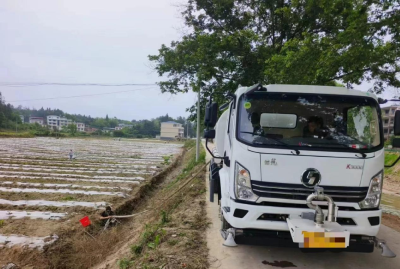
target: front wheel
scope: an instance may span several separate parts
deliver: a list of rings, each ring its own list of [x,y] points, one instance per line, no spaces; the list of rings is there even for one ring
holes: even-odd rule
[[[221,215],[220,214],[221,222],[221,228],[222,230],[226,230],[230,228],[232,228],[232,227],[226,220],[222,212],[220,213]]]

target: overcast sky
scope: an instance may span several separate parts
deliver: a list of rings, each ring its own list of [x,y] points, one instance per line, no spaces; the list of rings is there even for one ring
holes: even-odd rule
[[[148,54],[156,54],[161,45],[180,39],[183,24],[177,5],[185,0],[120,0],[116,1],[104,0],[0,0],[0,84],[6,82],[24,83],[33,82],[90,83],[154,83],[161,80],[151,68],[147,58]],[[184,110],[195,102],[196,98],[194,93],[175,95],[161,94],[158,87],[67,87],[63,86],[11,87],[0,86],[0,90],[7,101],[13,104],[39,108],[43,107],[60,108],[66,112],[105,117],[106,113],[111,117],[116,117],[127,120],[153,118],[167,113],[173,117],[189,115]],[[17,102],[13,101],[80,95],[130,90],[137,88],[140,90],[132,92],[81,98]],[[367,91],[369,86],[365,84],[355,88]]]
[[[150,63],[146,57],[150,54],[156,54],[161,45],[180,38],[183,23],[179,15],[178,0],[120,0],[116,1],[102,0],[0,0],[0,82],[15,82],[19,83],[38,82],[87,83],[155,83],[161,79],[150,67]],[[12,104],[38,108],[43,107],[59,108],[69,113],[76,113],[103,117],[107,114],[111,117],[115,116],[127,120],[153,118],[167,113],[173,117],[189,115],[184,110],[195,102],[196,97],[194,93],[176,95],[162,94],[157,86],[149,87],[72,87],[50,86],[28,87],[8,87],[0,86],[0,90],[7,101],[24,100],[122,91],[142,89],[132,92],[81,98],[23,102],[13,102]]]

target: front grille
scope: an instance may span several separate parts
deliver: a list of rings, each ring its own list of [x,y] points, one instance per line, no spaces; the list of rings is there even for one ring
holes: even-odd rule
[[[286,222],[286,219],[290,217],[289,216],[288,214],[269,214],[265,213],[261,215],[257,220],[273,221],[277,221]]]
[[[300,184],[292,184],[276,183],[257,181],[251,181],[252,188],[254,193],[259,196],[264,197],[285,199],[296,200],[305,200],[314,190],[307,188]],[[326,186],[322,186],[326,194],[332,197],[335,202],[348,202],[357,203],[362,201],[366,196],[368,191],[368,187],[348,187]]]
[[[300,208],[309,209],[309,207],[304,203],[305,204],[291,203],[287,203],[273,202],[263,201],[258,204],[265,206],[276,207],[295,208]],[[339,206],[339,211],[356,211],[360,209],[358,209],[354,207],[343,206]],[[325,210],[329,209],[327,205],[319,205],[320,208]]]

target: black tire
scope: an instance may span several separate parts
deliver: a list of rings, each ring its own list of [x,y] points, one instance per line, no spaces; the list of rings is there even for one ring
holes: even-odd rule
[[[226,220],[223,215],[222,213],[221,218],[221,228],[222,230],[226,230],[230,228],[232,228],[232,227]]]

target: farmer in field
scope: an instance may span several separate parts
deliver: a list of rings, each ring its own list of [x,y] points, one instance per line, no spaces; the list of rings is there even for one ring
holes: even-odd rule
[[[72,148],[69,153],[69,159],[72,160],[74,155]]]
[[[105,228],[116,226],[117,222],[118,221],[114,218],[109,218],[110,216],[114,216],[115,214],[115,213],[110,206],[107,206],[104,212],[101,213],[101,215],[100,219],[103,220],[103,226],[107,226]]]

